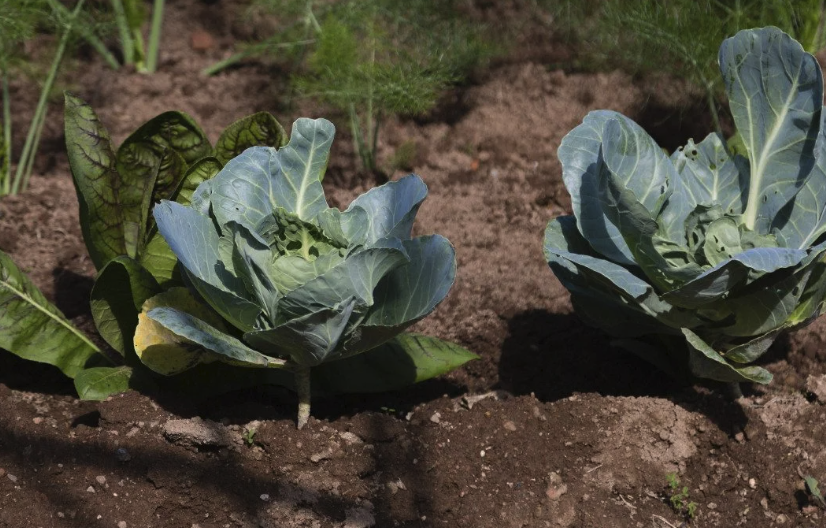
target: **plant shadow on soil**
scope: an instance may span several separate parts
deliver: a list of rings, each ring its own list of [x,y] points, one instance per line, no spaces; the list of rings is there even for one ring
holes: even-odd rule
[[[266,509],[266,505],[259,497],[261,490],[280,488],[282,484],[277,480],[247,470],[240,464],[227,463],[219,457],[210,457],[193,466],[190,454],[181,450],[142,448],[130,448],[131,461],[119,462],[114,451],[94,442],[80,445],[76,442],[38,435],[23,435],[10,431],[0,431],[0,443],[27,447],[9,451],[19,466],[26,466],[34,463],[67,460],[75,461],[75,465],[91,467],[100,474],[116,474],[123,478],[138,481],[149,479],[158,487],[177,485],[182,481],[197,480],[202,483],[211,483],[211,500],[221,496],[237,510],[252,513]],[[324,492],[312,506],[314,512],[332,521],[344,521],[344,511],[358,507],[356,502]],[[89,509],[85,502],[60,493],[46,482],[27,483],[48,498],[56,511],[77,512]],[[93,519],[81,517],[74,520],[67,518],[66,526],[85,528]],[[317,491],[302,488],[293,483],[289,483],[298,496],[314,495]],[[168,504],[173,515],[180,509],[178,505]],[[47,460],[35,460],[42,457]]]
[[[645,361],[629,352],[611,345],[609,336],[599,330],[587,326],[574,314],[557,314],[542,310],[529,310],[515,315],[508,323],[509,335],[503,344],[499,368],[499,387],[517,395],[533,393],[536,398],[544,402],[556,401],[580,393],[598,393],[604,396],[651,397],[665,398],[690,411],[703,413],[719,427],[732,436],[743,429],[749,421],[741,406],[727,395],[725,386],[714,382],[695,385],[677,381]]]

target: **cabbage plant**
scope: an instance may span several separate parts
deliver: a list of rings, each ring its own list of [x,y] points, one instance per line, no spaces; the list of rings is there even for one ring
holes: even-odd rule
[[[826,244],[826,142],[823,120],[823,78],[816,59],[780,29],[770,27],[739,32],[721,44],[719,63],[741,145],[736,155],[719,135],[711,134],[697,144],[690,140],[669,157],[644,130],[628,118],[611,111],[595,111],[564,138],[558,153],[574,214],[550,221],[545,234],[545,253],[552,270],[571,293],[572,305],[583,319],[618,338],[616,342],[678,375],[688,368],[695,376],[727,382],[770,382],[770,372],[753,364],[781,332],[809,322],[823,311],[825,287],[823,254]]]
[[[298,424],[303,427],[310,414],[310,371],[322,365],[350,358],[381,346],[432,311],[446,297],[456,273],[455,251],[447,239],[438,235],[410,237],[415,215],[428,190],[420,178],[414,175],[377,187],[358,197],[345,211],[328,207],[321,184],[335,130],[328,120],[299,119],[294,125],[289,143],[284,148],[254,147],[228,162],[214,178],[198,185],[189,206],[163,199],[153,210],[158,229],[180,262],[188,286],[212,308],[198,307],[192,298],[173,292],[146,302],[135,335],[135,349],[145,364],[160,374],[176,374],[204,362],[222,361],[239,367],[286,369],[294,374],[299,399]]]

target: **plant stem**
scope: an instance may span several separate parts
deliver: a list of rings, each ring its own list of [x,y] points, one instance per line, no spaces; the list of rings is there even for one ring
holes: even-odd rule
[[[220,72],[220,71],[249,57],[263,53],[271,49],[280,49],[292,47],[303,46],[315,43],[316,39],[307,39],[298,41],[285,43],[273,44],[268,42],[264,42],[249,47],[232,55],[226,59],[220,61],[202,70],[202,74],[206,76],[210,76]]]
[[[124,64],[134,64],[135,60],[134,51],[135,53],[134,43],[132,38],[130,26],[122,0],[111,0],[121,42],[122,49],[124,56]]]
[[[364,169],[368,171],[373,171],[373,165],[370,154],[365,143],[363,134],[361,128],[361,124],[353,102],[348,105],[348,111],[350,122],[351,131],[353,138],[354,147],[362,162]]]
[[[731,396],[733,400],[737,400],[743,397],[743,393],[739,382],[733,382],[728,384],[729,391]]]
[[[152,23],[149,38],[146,60],[146,69],[148,73],[152,73],[156,71],[158,59],[164,7],[164,0],[154,0],[152,16]]]
[[[119,69],[120,65],[118,61],[106,47],[102,40],[98,38],[90,28],[83,24],[78,27],[78,31],[81,35],[103,58],[112,69]],[[70,10],[57,0],[48,0],[52,9],[67,17],[71,17]]]
[[[720,137],[724,137],[723,134],[718,112],[717,110],[715,96],[714,92],[713,85],[707,82],[705,84],[706,94],[714,125],[715,128]]]
[[[19,190],[25,190],[30,176],[39,141],[45,121],[47,110],[48,97],[52,89],[72,32],[73,25],[86,0],[79,0],[73,11],[61,38],[39,98],[34,117],[31,122],[21,156],[18,163],[11,191],[12,194],[17,194]]]
[[[6,70],[4,67],[0,72],[0,76],[2,76],[3,119],[3,167],[0,167],[0,182],[2,182],[2,190],[0,190],[0,195],[6,195],[10,193],[11,187],[11,158],[12,154],[11,150],[12,132],[10,105],[9,82]]]
[[[310,367],[299,366],[294,370],[298,403],[297,428],[302,429],[307,423],[310,415],[311,405],[311,388]]]

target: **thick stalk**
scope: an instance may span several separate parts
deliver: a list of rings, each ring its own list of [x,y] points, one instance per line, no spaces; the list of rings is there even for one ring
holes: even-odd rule
[[[131,32],[130,26],[122,0],[111,0],[123,52],[125,64],[134,64],[135,60],[135,50]]]
[[[79,0],[65,28],[54,57],[40,96],[27,136],[17,168],[11,191],[14,195],[20,190],[25,190],[27,186],[45,119],[47,108],[48,97],[52,89],[72,32],[72,27],[86,0]]]
[[[296,389],[298,400],[297,428],[302,429],[307,423],[310,415],[311,407],[311,391],[310,368],[301,366],[296,368],[294,372],[296,385]]]
[[[6,195],[10,193],[11,187],[11,162],[12,150],[11,152],[12,130],[10,104],[9,83],[7,73],[4,67],[0,73],[2,80],[3,116],[3,135],[4,161],[3,166],[0,170],[0,180],[2,183],[2,191],[0,195]]]
[[[744,396],[742,390],[741,386],[739,382],[733,382],[728,384],[729,393],[733,400],[738,400]]]
[[[162,27],[164,4],[164,0],[155,0],[153,5],[152,22],[149,38],[146,62],[146,69],[148,73],[152,73],[156,71],[159,52],[160,39]]]

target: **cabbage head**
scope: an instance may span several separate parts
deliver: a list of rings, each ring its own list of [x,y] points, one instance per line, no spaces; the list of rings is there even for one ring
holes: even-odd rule
[[[193,363],[217,360],[244,366],[293,370],[299,399],[299,427],[309,416],[309,372],[312,367],[361,354],[382,345],[431,312],[444,299],[454,281],[456,266],[454,248],[440,235],[411,237],[414,219],[428,189],[415,174],[373,189],[355,199],[345,211],[329,207],[321,185],[335,130],[328,120],[299,119],[294,125],[289,143],[283,148],[253,147],[229,161],[214,178],[199,184],[188,206],[163,199],[153,210],[157,226],[181,264],[185,281],[215,312],[209,315],[174,293],[145,305],[139,326],[150,322],[164,330],[153,333],[138,330],[134,344],[143,362],[167,375],[192,367]],[[163,331],[197,350],[187,360],[167,354],[164,364],[164,348],[152,348],[164,340]],[[161,336],[156,343],[145,336]]]
[[[668,156],[640,126],[617,112],[593,111],[564,138],[558,152],[574,215],[552,219],[545,232],[544,251],[551,268],[570,293],[574,309],[585,321],[613,335],[617,343],[681,377],[685,374],[727,382],[770,382],[771,373],[752,363],[764,354],[780,332],[805,324],[823,312],[826,289],[823,255],[826,244],[826,132],[823,121],[823,78],[818,62],[790,37],[775,27],[742,31],[722,43],[718,58],[739,140],[736,154],[717,133],[687,145]]]

